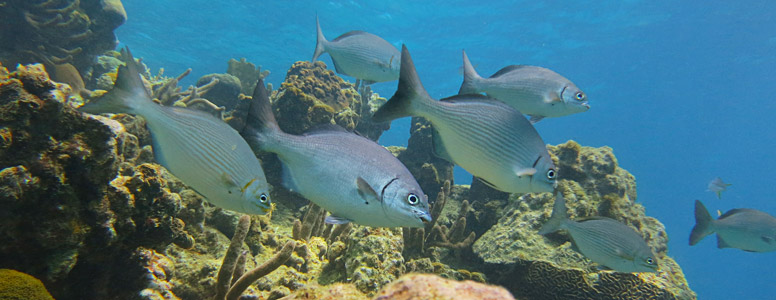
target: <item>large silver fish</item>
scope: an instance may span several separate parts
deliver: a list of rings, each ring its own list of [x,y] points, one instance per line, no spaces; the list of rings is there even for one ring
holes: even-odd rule
[[[285,133],[277,126],[264,84],[260,79],[254,92],[246,127],[242,134],[255,149],[275,153],[283,164],[283,184],[290,190],[298,193],[331,213],[326,219],[326,223],[339,224],[350,222],[373,227],[423,227],[424,223],[431,220],[426,196],[413,176],[399,160],[383,147],[368,139],[346,131],[336,125],[326,126],[299,136]]]
[[[542,67],[522,65],[511,65],[503,68],[488,78],[480,77],[473,67],[464,50],[463,57],[464,79],[458,94],[467,94],[484,92],[489,96],[504,102],[525,114],[531,116],[531,122],[535,123],[546,117],[558,117],[586,111],[590,108],[586,95],[571,81],[551,70]]]
[[[145,119],[152,138],[155,158],[158,162],[187,185],[203,196],[211,203],[221,208],[249,214],[264,214],[271,209],[269,194],[269,187],[260,163],[245,140],[234,129],[224,122],[206,113],[185,108],[160,106],[152,101],[140,78],[135,60],[127,48],[121,52],[127,60],[126,65],[119,68],[116,82],[111,91],[79,108],[80,111],[93,114],[108,113],[125,113],[139,115]]]
[[[536,130],[521,113],[502,102],[479,95],[460,95],[436,101],[428,95],[419,79],[407,48],[403,45],[401,60],[401,74],[397,90],[393,97],[376,112],[373,117],[376,122],[387,121],[407,116],[422,116],[431,122],[435,131],[433,143],[435,153],[439,156],[459,165],[488,185],[502,191],[516,193],[543,192],[551,192],[556,184],[556,176],[555,167],[544,143]]]
[[[557,193],[551,217],[543,226],[538,233],[544,235],[562,229],[567,230],[577,248],[581,253],[594,262],[619,272],[656,272],[658,268],[658,260],[641,235],[630,227],[613,219],[602,217],[589,218],[578,222],[569,219],[566,211],[565,200],[562,194]]]
[[[739,208],[730,210],[714,221],[704,205],[696,199],[695,204],[695,212],[696,224],[691,232],[689,243],[691,246],[696,244],[706,236],[713,233],[717,233],[717,244],[718,248],[736,248],[751,252],[763,252],[776,251],[776,218],[764,212],[752,209]]]
[[[727,187],[733,185],[731,184],[726,183],[719,177],[715,178],[709,182],[707,191],[709,191],[713,192],[717,195],[718,199],[721,199],[721,193],[727,189]]]
[[[351,31],[344,34],[331,41],[327,41],[323,34],[316,16],[317,34],[317,42],[312,62],[316,61],[321,54],[328,53],[331,57],[337,73],[351,76],[369,83],[391,81],[399,78],[399,69],[400,53],[393,45],[376,35],[362,31]]]

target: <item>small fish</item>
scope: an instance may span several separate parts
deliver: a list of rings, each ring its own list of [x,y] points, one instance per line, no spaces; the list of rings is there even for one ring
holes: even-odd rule
[[[695,213],[696,223],[691,232],[689,241],[689,245],[695,245],[706,236],[716,232],[717,236],[717,244],[718,248],[736,248],[751,252],[765,252],[776,251],[776,218],[764,212],[752,209],[738,208],[740,209],[733,209],[723,214],[716,220],[713,219],[706,208],[700,201],[695,200]]]
[[[568,231],[575,245],[581,253],[594,262],[619,272],[658,272],[658,260],[641,235],[630,227],[613,219],[602,217],[592,217],[577,222],[569,219],[566,211],[565,200],[562,194],[557,193],[551,217],[542,227],[538,233],[544,235],[559,230],[564,229]]]
[[[493,188],[510,193],[552,192],[556,183],[556,170],[545,144],[535,129],[522,114],[504,103],[481,95],[460,95],[436,101],[429,96],[419,79],[407,48],[403,45],[401,59],[401,73],[397,91],[390,100],[376,111],[373,117],[377,123],[407,116],[417,116],[425,118],[433,124],[433,149],[436,155],[460,166]]]
[[[137,65],[128,48],[122,50],[122,56],[127,59],[125,66],[119,67],[117,78],[113,88],[108,93],[85,104],[79,110],[90,114],[111,113],[125,113],[139,115],[145,119],[152,137],[155,159],[177,177],[216,206],[226,209],[248,214],[264,214],[271,210],[271,202],[269,196],[269,186],[259,161],[245,140],[229,125],[207,113],[179,107],[169,107],[158,105],[152,101],[140,78]]]
[[[351,31],[344,34],[331,41],[327,41],[322,32],[316,15],[317,35],[317,42],[312,62],[316,61],[321,54],[328,53],[331,57],[337,73],[354,77],[363,81],[367,84],[396,80],[399,76],[400,53],[393,45],[376,35],[362,31]]]
[[[707,191],[715,192],[718,197],[718,199],[721,199],[721,192],[726,191],[727,187],[732,185],[733,184],[724,183],[720,177],[715,178],[709,182]]]
[[[299,194],[330,212],[325,222],[331,224],[353,223],[376,227],[423,227],[425,222],[431,221],[427,199],[414,177],[401,162],[386,149],[373,141],[349,132],[333,124],[323,125],[300,136],[285,133],[279,128],[271,108],[264,82],[260,79],[254,92],[245,128],[242,133],[255,150],[276,153],[282,164],[282,182],[285,187]]]
[[[564,77],[551,70],[542,67],[522,65],[511,65],[503,68],[488,78],[479,77],[464,51],[463,56],[464,79],[458,94],[469,94],[485,92],[489,96],[504,102],[521,112],[531,117],[531,122],[535,123],[546,117],[559,117],[586,111],[590,108],[586,95],[573,83]]]

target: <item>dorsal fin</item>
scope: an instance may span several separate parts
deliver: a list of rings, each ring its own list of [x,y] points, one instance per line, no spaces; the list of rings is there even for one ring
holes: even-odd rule
[[[353,30],[355,31],[350,31],[343,34],[331,41],[334,42],[335,42],[346,38],[352,36],[358,35],[367,34],[367,32],[358,30]]]
[[[490,97],[480,94],[463,94],[461,95],[456,95],[440,99],[440,101],[451,102],[456,102],[477,101],[481,101],[485,100],[492,101],[498,101]]]
[[[718,219],[723,219],[731,216],[738,213],[749,212],[759,212],[759,211],[751,209],[745,208],[735,208],[737,209],[732,209],[721,215]]]
[[[516,70],[521,69],[527,67],[526,65],[510,65],[501,69],[489,77],[491,78],[495,78]]]
[[[302,134],[305,135],[312,135],[321,133],[342,132],[349,133],[346,129],[338,125],[329,123],[321,123],[323,124],[318,124],[314,125],[309,129]]]

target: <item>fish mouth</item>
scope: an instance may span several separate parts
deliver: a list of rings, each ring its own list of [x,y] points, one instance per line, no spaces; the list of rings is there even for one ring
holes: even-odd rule
[[[422,223],[426,224],[431,222],[432,220],[432,216],[427,212],[418,212],[419,218]]]
[[[590,109],[590,105],[587,103],[583,103],[582,106],[585,107],[586,110],[589,110]]]

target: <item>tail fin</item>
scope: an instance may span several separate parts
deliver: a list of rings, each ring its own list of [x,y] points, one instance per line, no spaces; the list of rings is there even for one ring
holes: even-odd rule
[[[316,47],[311,62],[315,62],[318,58],[319,56],[325,52],[324,45],[327,41],[322,32],[319,22],[318,16],[316,15],[317,37]]]
[[[382,122],[413,115],[413,102],[432,102],[433,100],[425,90],[418,76],[413,62],[408,50],[405,45],[402,45],[400,75],[397,90],[393,96],[381,107],[374,113],[373,118],[374,122]]]
[[[463,52],[463,74],[464,78],[460,89],[459,90],[459,94],[471,94],[480,93],[475,83],[476,80],[481,79],[472,65],[467,56],[465,50]]]
[[[696,224],[693,228],[690,235],[689,244],[691,246],[696,244],[706,236],[714,232],[713,225],[712,227],[714,221],[705,206],[697,199],[695,202],[695,212]]]
[[[256,131],[260,132],[276,131],[280,130],[273,113],[269,98],[269,94],[262,79],[260,77],[259,79],[253,93],[245,126],[243,133],[247,131]]]
[[[140,77],[137,64],[128,47],[121,51],[122,57],[125,61],[125,65],[119,67],[116,80],[113,87],[110,91],[80,107],[79,111],[93,114],[108,113],[129,113],[134,114],[138,113],[138,109],[143,106],[152,104],[151,98],[144,86]]]
[[[565,199],[562,194],[559,191],[556,195],[556,199],[554,203],[553,210],[550,218],[542,227],[537,234],[544,235],[556,231],[560,229],[562,224],[568,219],[568,215],[566,209]]]

